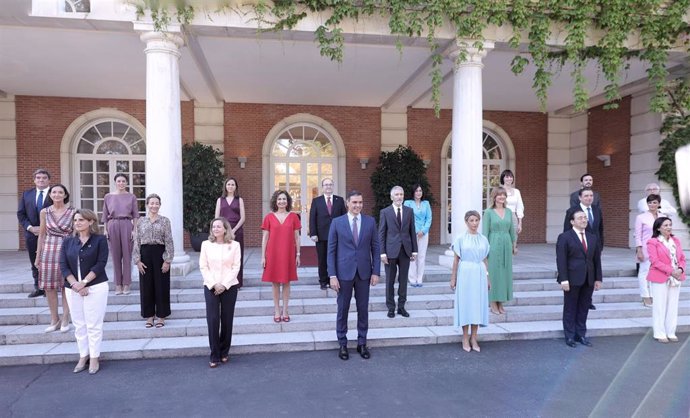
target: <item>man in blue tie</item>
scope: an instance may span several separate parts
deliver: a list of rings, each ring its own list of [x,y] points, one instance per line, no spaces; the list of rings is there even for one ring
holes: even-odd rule
[[[33,174],[33,178],[35,187],[24,192],[18,206],[17,215],[18,221],[24,230],[25,240],[25,245],[29,254],[34,284],[34,290],[27,296],[31,298],[40,296],[44,296],[44,291],[38,288],[38,270],[35,265],[40,221],[40,210],[52,204],[48,196],[48,192],[50,180],[50,175],[48,171],[44,169],[37,169]]]
[[[355,294],[358,318],[357,323],[357,351],[363,359],[370,359],[370,353],[367,346],[369,287],[378,284],[380,271],[379,250],[379,242],[374,217],[361,214],[363,199],[361,193],[357,191],[351,191],[347,197],[347,214],[333,219],[329,231],[328,240],[327,267],[330,280],[330,287],[337,292],[337,308],[336,333],[340,347],[338,357],[343,360],[349,360],[349,354],[347,348],[348,315],[353,289]]]

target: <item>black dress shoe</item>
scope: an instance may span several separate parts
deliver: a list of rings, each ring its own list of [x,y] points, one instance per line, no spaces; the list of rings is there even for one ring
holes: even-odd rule
[[[349,354],[346,346],[341,346],[339,350],[339,354],[338,355],[341,360],[348,360],[349,358]]]
[[[321,285],[320,283],[320,288],[321,290],[325,290],[328,289],[328,285],[324,283],[322,283]]]
[[[396,312],[404,317],[408,317],[410,316],[408,312],[404,309],[406,308],[399,308]]]
[[[394,318],[395,316],[395,311],[393,310],[389,310],[387,315],[389,319],[390,318]]]
[[[576,341],[575,343],[574,339],[569,338],[567,339],[566,340],[566,345],[573,348],[576,347]]]
[[[43,290],[37,289],[36,289],[28,295],[28,298],[33,298],[41,296],[45,296],[45,292]]]
[[[358,345],[357,347],[357,351],[363,359],[369,359],[370,357],[370,353],[367,346],[365,345]]]
[[[586,337],[579,337],[575,340],[585,346],[590,347],[592,346],[592,344],[590,340]]]
[[[597,309],[595,305],[593,304],[591,304],[589,308],[589,310],[595,310]]]

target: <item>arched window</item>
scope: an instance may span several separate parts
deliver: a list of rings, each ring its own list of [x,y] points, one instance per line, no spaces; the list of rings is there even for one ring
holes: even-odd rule
[[[76,187],[79,191],[75,195],[75,205],[96,211],[100,219],[103,206],[103,197],[111,191],[111,187],[114,183],[113,178],[116,173],[124,173],[129,179],[129,191],[137,196],[140,214],[145,214],[145,165],[146,143],[141,133],[131,125],[121,120],[109,119],[95,121],[84,127],[78,135],[78,139],[74,143],[75,171]]]

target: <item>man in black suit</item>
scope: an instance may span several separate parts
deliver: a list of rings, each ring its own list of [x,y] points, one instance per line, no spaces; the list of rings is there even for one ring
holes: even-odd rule
[[[34,284],[34,291],[27,296],[31,298],[41,296],[45,296],[44,291],[38,288],[38,270],[35,265],[40,221],[40,211],[51,204],[48,194],[50,179],[50,175],[48,171],[44,169],[37,169],[33,174],[35,187],[24,192],[18,206],[17,215],[18,220],[24,231],[26,248],[29,254]]]
[[[593,177],[590,173],[585,173],[580,177],[581,184],[581,188],[571,193],[570,198],[570,207],[577,206],[579,202],[579,191],[584,188],[593,188]],[[593,191],[593,200],[592,205],[600,207],[600,197],[598,192]]]
[[[314,198],[311,203],[309,219],[309,231],[311,239],[315,242],[318,260],[318,265],[319,281],[321,289],[327,289],[329,285],[329,280],[327,268],[327,259],[328,239],[329,231],[332,219],[348,213],[345,207],[344,199],[333,194],[334,182],[329,178],[325,178],[321,181],[323,194]]]
[[[570,212],[570,220],[571,228],[558,236],[556,250],[558,275],[557,280],[564,292],[563,323],[566,344],[571,347],[575,347],[577,342],[587,346],[593,345],[586,336],[586,324],[589,308],[591,304],[593,291],[600,289],[602,282],[601,252],[596,235],[586,229],[588,222],[586,213],[578,209]]]
[[[385,264],[386,278],[386,302],[389,318],[395,318],[394,283],[399,270],[398,306],[397,313],[405,317],[409,317],[409,313],[405,309],[407,291],[408,273],[410,262],[415,260],[417,253],[417,243],[413,210],[403,205],[404,191],[402,187],[396,186],[391,189],[391,199],[393,204],[380,211],[379,228],[379,236],[381,251],[381,261]]]

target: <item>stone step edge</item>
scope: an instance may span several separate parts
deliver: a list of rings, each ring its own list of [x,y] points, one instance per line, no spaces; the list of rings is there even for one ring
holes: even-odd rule
[[[192,337],[157,338],[123,340],[107,340],[103,342],[102,360],[113,360],[202,356],[208,356],[208,338],[204,336]],[[323,331],[267,334],[261,336],[243,335],[234,335],[231,355],[270,352],[332,350],[338,349],[334,331]],[[373,329],[369,332],[367,344],[372,348],[390,346],[421,345],[449,343],[459,343],[462,331],[451,326],[437,326],[396,329]],[[78,356],[75,342],[0,346],[0,366],[15,365],[69,363],[76,361]],[[537,323],[513,323],[510,327],[500,324],[492,324],[479,330],[480,342],[563,338],[562,321],[541,321]],[[651,328],[648,323],[634,319],[588,320],[588,334],[596,345],[596,337],[620,335],[649,334],[651,339]],[[677,333],[690,332],[690,316],[680,316]],[[356,329],[348,333],[350,348],[356,345]],[[484,347],[484,353],[490,352],[490,345]],[[372,349],[372,360],[376,355],[376,351]]]

